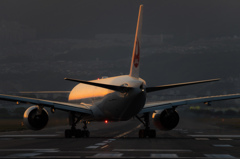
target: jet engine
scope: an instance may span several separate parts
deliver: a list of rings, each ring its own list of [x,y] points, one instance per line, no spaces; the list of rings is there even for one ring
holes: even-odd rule
[[[177,112],[176,113],[175,109],[166,109],[162,111],[155,111],[157,112],[153,114],[153,122],[155,126],[161,130],[162,130],[166,131],[174,129],[178,124],[179,122],[179,116]]]
[[[24,118],[24,123],[29,129],[34,130],[40,130],[42,129],[47,125],[48,121],[48,113],[45,108],[40,108],[37,106],[32,106],[28,108],[24,113],[23,120]]]

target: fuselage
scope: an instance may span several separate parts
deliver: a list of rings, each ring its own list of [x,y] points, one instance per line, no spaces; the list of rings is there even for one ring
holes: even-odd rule
[[[91,81],[92,82],[114,85],[119,86],[130,87],[134,88],[127,92],[122,93],[120,92],[107,89],[89,85],[85,84],[79,84],[74,87],[70,93],[69,98],[69,102],[87,104],[91,105],[90,108],[93,113],[92,120],[96,120],[100,121],[103,120],[116,121],[120,121],[127,120],[134,116],[142,109],[145,104],[146,98],[145,87],[146,89],[146,83],[143,79],[139,78],[135,78],[128,75],[122,75],[124,76],[119,76],[100,79]]]

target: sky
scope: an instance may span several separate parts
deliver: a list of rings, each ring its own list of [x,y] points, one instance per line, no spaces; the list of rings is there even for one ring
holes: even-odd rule
[[[232,68],[239,68],[239,46],[239,39],[231,40],[226,45],[225,41],[216,42],[216,37],[240,37],[240,0],[0,0],[0,21],[11,21],[28,26],[36,30],[38,39],[33,41],[14,45],[14,48],[10,45],[5,48],[0,44],[1,63],[2,75],[7,83],[11,79],[14,87],[20,90],[31,90],[36,85],[40,87],[44,84],[48,88],[53,90],[64,84],[60,82],[67,83],[62,79],[66,76],[86,80],[94,79],[105,75],[110,76],[128,73],[131,57],[133,40],[136,27],[139,5],[144,4],[143,15],[143,38],[141,66],[141,76],[151,85],[156,85],[207,79],[210,78],[218,78],[223,76],[227,78],[232,75],[239,75],[238,70],[232,71]],[[173,35],[173,40],[177,39],[173,45],[162,47],[160,38],[153,39],[161,34]],[[108,57],[104,64],[95,65],[91,63],[80,63],[84,61],[90,62],[83,57],[101,62]],[[184,45],[179,47],[174,45],[182,39],[190,38]],[[74,38],[74,40],[58,39],[51,40],[51,38]],[[58,61],[65,61],[65,63],[60,66]],[[119,59],[127,61],[125,63],[117,61]],[[48,75],[43,81],[42,76],[46,74]],[[185,51],[190,54],[180,54]],[[112,53],[119,55],[113,57]],[[158,74],[151,74],[155,71]],[[40,90],[47,90],[45,87]],[[58,88],[62,90],[69,90],[67,89]],[[9,84],[6,84],[7,90]],[[220,67],[224,67],[224,71]]]
[[[80,0],[0,0],[0,20],[11,21],[16,21],[21,24],[29,26],[37,30],[37,34],[39,38],[89,38],[93,37],[97,34],[109,34],[113,33],[122,34],[132,34],[135,30],[139,4],[144,4],[143,29],[143,34],[172,34],[200,38],[222,36],[227,36],[240,35],[240,0],[86,0],[88,1]]]

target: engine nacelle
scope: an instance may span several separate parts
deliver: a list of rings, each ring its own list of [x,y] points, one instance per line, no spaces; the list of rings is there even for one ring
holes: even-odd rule
[[[40,130],[44,128],[47,125],[48,121],[48,111],[47,113],[46,109],[42,108],[42,111],[40,112],[39,113],[38,106],[32,106],[28,108],[24,113],[23,120],[24,118],[24,123],[29,129],[34,130]]]
[[[153,122],[155,126],[161,130],[167,131],[170,130],[174,129],[178,124],[179,122],[179,116],[177,112],[173,109],[166,109],[162,111],[157,111],[157,112],[153,114]]]

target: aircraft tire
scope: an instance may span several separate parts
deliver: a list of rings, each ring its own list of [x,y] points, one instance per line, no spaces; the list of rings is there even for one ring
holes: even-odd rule
[[[65,138],[71,138],[72,136],[72,131],[70,129],[66,129],[68,130],[65,130]]]
[[[82,136],[88,138],[89,138],[90,134],[91,133],[87,130],[83,130],[82,132]]]
[[[145,138],[146,137],[146,133],[145,129],[140,129],[139,132],[139,138]]]
[[[75,138],[81,138],[83,136],[83,132],[79,129],[78,129],[76,130],[75,131]]]
[[[85,137],[88,138],[89,138],[90,134],[91,133],[87,130],[86,129]]]
[[[151,128],[148,132],[148,137],[151,138],[156,138],[156,130],[152,129]]]
[[[85,130],[84,133],[84,137],[89,138],[90,134],[91,133],[87,130]]]

